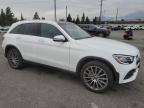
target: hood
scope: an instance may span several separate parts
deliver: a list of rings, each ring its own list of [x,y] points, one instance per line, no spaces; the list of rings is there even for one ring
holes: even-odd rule
[[[106,52],[112,52],[114,54],[118,54],[131,55],[136,56],[139,52],[139,50],[135,47],[126,43],[124,43],[122,42],[109,39],[107,39],[96,37],[92,37],[94,38],[89,38],[76,41],[79,43],[77,44],[82,44],[80,45],[86,48],[90,49],[94,50],[92,49],[102,50]]]

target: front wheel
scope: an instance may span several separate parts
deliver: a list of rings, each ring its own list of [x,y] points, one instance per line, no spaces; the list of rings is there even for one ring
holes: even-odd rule
[[[8,50],[7,55],[8,62],[11,68],[15,69],[19,69],[23,67],[24,65],[24,61],[19,51],[15,48],[12,48]]]
[[[91,61],[93,62],[89,62],[84,65],[81,71],[81,79],[85,86],[85,87],[91,91],[96,92],[103,92],[107,90],[112,87],[112,86],[114,82],[114,80],[112,72],[110,68],[105,64],[101,62],[97,61]]]
[[[103,33],[99,33],[99,37],[104,37],[104,34]]]

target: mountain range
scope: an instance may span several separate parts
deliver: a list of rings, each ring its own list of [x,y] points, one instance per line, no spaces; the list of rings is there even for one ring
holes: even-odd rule
[[[121,17],[124,19],[144,19],[144,11],[136,11],[136,12],[128,14],[128,15]]]
[[[132,20],[140,19],[144,19],[144,11],[137,11],[132,13],[131,13],[124,16],[119,16],[118,19]],[[104,19],[109,20],[115,20],[115,17],[103,17],[103,20],[106,20]]]

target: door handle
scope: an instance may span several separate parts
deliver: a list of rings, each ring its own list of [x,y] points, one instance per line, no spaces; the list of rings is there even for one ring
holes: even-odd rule
[[[40,40],[42,39],[38,40],[40,43],[44,43],[44,40]]]
[[[20,37],[16,37],[16,39],[22,39]]]

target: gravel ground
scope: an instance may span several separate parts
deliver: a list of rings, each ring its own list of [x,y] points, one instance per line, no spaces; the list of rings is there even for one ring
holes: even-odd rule
[[[135,35],[134,40],[130,41],[125,41],[122,39],[123,31],[119,31],[115,32],[112,32],[111,37],[109,38],[113,39],[123,41],[131,44],[139,48],[141,52],[142,58],[141,68],[139,74],[137,78],[134,82],[127,84],[122,85],[118,85],[113,88],[107,92],[101,94],[97,94],[89,91],[83,86],[78,78],[74,75],[70,73],[57,70],[55,70],[36,65],[30,65],[25,68],[21,70],[14,70],[9,67],[7,61],[2,53],[2,49],[0,46],[0,108],[144,108],[144,67],[143,68],[144,62],[144,31],[135,31],[134,33]],[[2,39],[0,34],[0,45]]]

